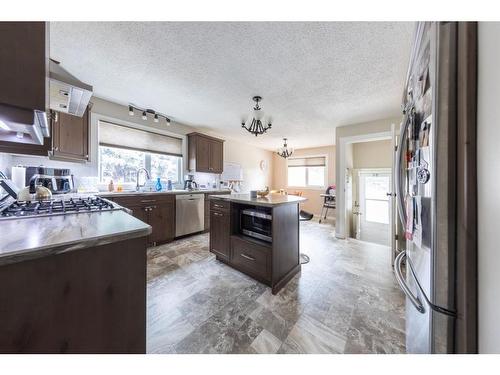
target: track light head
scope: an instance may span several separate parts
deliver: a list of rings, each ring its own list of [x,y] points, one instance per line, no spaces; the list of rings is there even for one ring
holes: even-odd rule
[[[154,118],[154,122],[157,123],[159,122],[159,119],[158,114],[155,113]]]
[[[129,112],[129,115],[132,116],[134,115],[134,109],[130,104],[128,108]]]
[[[142,118],[143,120],[147,120],[147,115],[146,111],[143,111],[142,114]]]

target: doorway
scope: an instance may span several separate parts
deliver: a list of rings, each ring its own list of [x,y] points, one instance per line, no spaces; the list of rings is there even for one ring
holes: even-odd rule
[[[389,170],[362,170],[358,172],[358,178],[356,200],[353,213],[355,220],[356,238],[360,240],[379,244],[387,246],[391,246],[391,197],[390,195],[392,183],[391,178],[391,171]]]

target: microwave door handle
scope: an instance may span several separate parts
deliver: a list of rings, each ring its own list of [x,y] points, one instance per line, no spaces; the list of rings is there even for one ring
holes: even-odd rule
[[[417,310],[421,313],[426,313],[423,305],[419,298],[412,293],[405,280],[402,271],[402,263],[406,256],[406,251],[402,251],[395,259],[395,273],[396,279],[401,288],[410,301]],[[409,270],[406,272],[410,272]],[[409,265],[406,266],[409,267]]]
[[[404,191],[402,171],[402,160],[404,144],[406,137],[407,132],[410,121],[411,113],[414,109],[410,108],[406,111],[403,121],[400,133],[399,141],[396,153],[396,171],[395,175],[396,183],[396,199],[399,216],[402,223],[402,227],[405,228],[406,226],[406,209],[404,200],[405,196]]]

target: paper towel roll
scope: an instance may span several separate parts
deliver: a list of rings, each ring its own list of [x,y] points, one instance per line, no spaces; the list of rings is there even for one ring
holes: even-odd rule
[[[25,167],[15,166],[16,167],[12,167],[11,174],[11,179],[14,184],[19,188],[21,189],[25,187],[26,185],[25,183],[26,169]]]

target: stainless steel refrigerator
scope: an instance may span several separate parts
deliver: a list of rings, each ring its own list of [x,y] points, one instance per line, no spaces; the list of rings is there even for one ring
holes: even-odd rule
[[[452,353],[457,351],[457,296],[459,284],[457,277],[457,262],[462,255],[457,254],[457,208],[457,197],[462,194],[456,188],[464,181],[457,181],[458,156],[464,152],[457,124],[459,114],[457,103],[459,96],[458,86],[461,78],[457,74],[459,66],[458,51],[458,22],[423,22],[417,24],[402,103],[404,117],[400,131],[399,143],[396,152],[396,191],[398,210],[406,241],[404,248],[397,256],[394,267],[397,280],[406,295],[406,347],[408,353]]]

